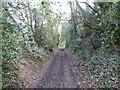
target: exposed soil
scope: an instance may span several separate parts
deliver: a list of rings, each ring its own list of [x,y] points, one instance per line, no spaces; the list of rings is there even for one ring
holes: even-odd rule
[[[38,70],[34,72],[36,73],[28,77],[31,79],[26,80],[29,82],[24,86],[27,88],[71,88],[80,87],[78,88],[90,87],[89,84],[91,82],[86,74],[83,72],[82,71],[80,67],[75,66],[75,60],[74,56],[73,56],[69,53],[67,52],[63,49],[59,49],[56,53],[56,54],[52,56],[52,57],[45,61],[47,62],[43,64],[43,66]]]
[[[40,87],[45,88],[62,88],[66,87],[67,88],[71,88],[76,86],[76,84],[72,76],[72,75],[69,62],[70,62],[67,55],[64,50],[65,49],[61,49],[61,50],[58,51],[60,52],[57,52],[53,59],[53,60],[49,68],[42,79],[40,81],[37,86],[37,87],[42,88]]]

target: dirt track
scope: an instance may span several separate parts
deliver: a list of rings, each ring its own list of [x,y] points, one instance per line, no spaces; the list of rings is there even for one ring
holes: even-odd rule
[[[53,58],[52,62],[49,67],[47,71],[41,80],[38,82],[37,87],[40,88],[74,88],[76,84],[75,85],[75,81],[72,75],[72,73],[70,68],[71,66],[69,65],[71,65],[67,54],[64,49],[59,49],[59,50],[55,55]]]
[[[27,73],[27,74],[23,75],[21,76],[25,76],[24,77],[22,81],[24,81],[23,85],[25,85],[21,87],[28,88],[86,88],[90,87],[90,82],[92,82],[93,80],[91,81],[91,78],[89,81],[89,75],[86,74],[88,73],[83,72],[81,68],[82,67],[77,67],[75,64],[75,57],[71,54],[67,52],[67,51],[63,49],[59,49],[54,55],[47,58],[45,62],[39,70],[39,68],[35,71],[33,75],[32,74],[28,76],[28,75],[27,76],[28,72],[28,71],[30,72],[30,70],[28,70],[27,71],[23,73]]]

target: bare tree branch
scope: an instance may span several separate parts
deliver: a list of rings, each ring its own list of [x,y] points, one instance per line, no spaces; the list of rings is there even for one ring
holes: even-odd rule
[[[100,16],[101,16],[93,7],[92,9],[92,5],[91,7],[87,2],[82,2],[80,3],[84,3],[88,6],[96,13]]]
[[[80,3],[76,0],[75,0],[76,2],[76,4],[81,12],[82,12],[83,20],[84,24],[91,29],[99,30],[103,30],[102,29],[101,27],[97,27],[94,25],[93,25],[89,22],[88,22],[86,18],[83,10],[79,4]]]

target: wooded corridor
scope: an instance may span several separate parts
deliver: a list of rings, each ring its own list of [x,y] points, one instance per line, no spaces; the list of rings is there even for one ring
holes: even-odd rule
[[[0,63],[1,67],[0,68],[1,72],[0,77],[0,89],[25,88],[115,88],[119,88],[120,84],[119,68],[120,62],[120,0],[107,0],[103,2],[103,0],[28,0],[2,0],[0,3],[0,13],[1,11],[0,19],[1,23],[0,28],[0,54],[1,58]]]

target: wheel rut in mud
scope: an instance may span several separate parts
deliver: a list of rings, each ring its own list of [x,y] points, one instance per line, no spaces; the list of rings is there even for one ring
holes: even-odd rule
[[[49,67],[43,77],[38,83],[36,87],[41,88],[75,88],[76,86],[75,81],[72,74],[70,61],[67,52],[63,49],[59,49],[59,50],[55,55],[53,58],[53,59]]]

